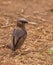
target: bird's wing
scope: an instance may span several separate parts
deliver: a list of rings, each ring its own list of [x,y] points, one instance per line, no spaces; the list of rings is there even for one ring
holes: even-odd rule
[[[21,44],[21,42],[22,44],[25,39],[25,35],[27,34],[24,34],[22,35],[18,38],[16,42],[16,46],[20,46]]]
[[[23,41],[26,34],[25,31],[21,30],[22,31],[15,31],[13,32],[13,36],[12,40],[13,38],[12,43],[12,48],[16,48],[17,46],[17,48],[22,44],[20,43],[24,43],[21,41]]]

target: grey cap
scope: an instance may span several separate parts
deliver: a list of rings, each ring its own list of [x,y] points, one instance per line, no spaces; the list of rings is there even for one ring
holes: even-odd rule
[[[28,23],[28,21],[24,18],[19,18],[18,21],[22,23]]]

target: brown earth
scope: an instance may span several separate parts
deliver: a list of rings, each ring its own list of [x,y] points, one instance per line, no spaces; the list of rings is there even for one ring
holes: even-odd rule
[[[53,9],[53,0],[0,0],[0,65],[53,65],[53,53],[48,53],[48,49],[52,49],[51,48],[53,49],[53,11],[50,10]],[[5,48],[4,45],[12,43],[11,42],[11,35],[13,31],[13,30],[16,26],[16,22],[19,17],[23,17],[29,20],[30,21],[38,23],[35,25],[26,25],[26,29],[28,34],[27,33],[27,37],[25,41],[20,49],[16,50],[15,55],[12,55],[12,53],[11,49]]]

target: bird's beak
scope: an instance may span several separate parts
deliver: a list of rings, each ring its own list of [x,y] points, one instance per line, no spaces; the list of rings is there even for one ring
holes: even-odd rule
[[[28,24],[36,25],[37,23],[32,22],[28,22]]]

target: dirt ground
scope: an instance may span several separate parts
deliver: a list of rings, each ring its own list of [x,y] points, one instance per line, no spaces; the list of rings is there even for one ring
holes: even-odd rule
[[[0,65],[53,65],[53,52],[51,54],[50,49],[51,49],[53,50],[53,9],[52,11],[53,7],[53,0],[0,0]],[[34,22],[38,24],[34,25],[26,25],[27,35],[27,37],[21,48],[16,50],[15,53],[15,55],[12,55],[12,50],[4,47],[4,45],[9,44],[11,44],[11,39],[12,33],[14,29],[15,27],[16,29],[16,24],[17,20],[19,17],[23,17],[30,21],[30,22]]]

